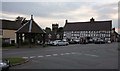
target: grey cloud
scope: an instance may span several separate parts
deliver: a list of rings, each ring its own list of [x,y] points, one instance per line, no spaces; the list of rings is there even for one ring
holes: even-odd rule
[[[50,3],[46,2],[3,2],[2,5],[2,9],[3,13],[6,12],[16,13],[30,15],[32,14],[38,17],[50,18],[55,19],[73,19],[75,18],[68,15],[63,14],[62,16],[60,13],[66,13],[70,11],[73,11],[80,8],[82,6],[86,6],[90,7],[94,10],[96,10],[99,15],[100,16],[96,19],[109,19],[109,14],[114,13],[115,13],[118,11],[113,8],[117,7],[117,4],[115,3],[108,4],[102,5],[98,3],[90,2],[60,2],[62,3],[58,2],[54,2]],[[54,14],[59,14],[61,15],[55,16],[57,15],[52,15]],[[118,20],[114,20],[114,23],[118,23],[116,21]],[[88,15],[84,15],[82,16],[86,16]]]
[[[28,15],[33,14],[40,17],[52,17],[53,12],[54,13],[58,13],[65,12],[77,9],[81,6],[84,5],[89,5],[89,3],[81,3],[77,2],[79,3],[75,2],[60,2],[62,3],[58,2],[59,3],[55,2],[51,3],[43,2],[35,3],[37,2],[3,2],[2,7],[2,11],[5,12],[19,13],[23,14],[27,14]]]
[[[32,14],[43,17],[47,17],[52,13],[54,13],[62,11],[64,12],[65,10],[69,10],[69,8],[65,7],[67,6],[63,7],[64,5],[63,3],[62,5],[59,3],[41,3],[27,2],[4,2],[2,5],[2,9],[3,13],[4,11],[16,13],[29,14],[27,15]],[[72,7],[73,6],[69,5],[71,8],[72,10]]]

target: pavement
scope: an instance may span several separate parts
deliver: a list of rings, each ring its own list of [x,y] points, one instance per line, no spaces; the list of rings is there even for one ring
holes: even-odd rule
[[[40,47],[34,48],[35,47],[31,48],[17,49],[3,50],[2,55],[3,53],[3,57],[21,57],[29,60],[30,61],[24,64],[12,67],[10,68],[13,69],[117,69],[118,67],[118,43],[112,43],[110,44],[78,44],[74,44],[66,46],[51,46],[43,48],[38,48]]]

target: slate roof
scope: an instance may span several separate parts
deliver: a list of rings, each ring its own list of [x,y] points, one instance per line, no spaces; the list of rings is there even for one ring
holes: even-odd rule
[[[64,31],[98,31],[100,30],[103,31],[101,30],[105,31],[103,30],[110,31],[112,28],[112,20],[108,20],[110,21],[96,21],[82,22],[66,22],[65,26],[64,27]]]
[[[32,18],[21,27],[15,32],[19,33],[47,33],[34,21],[32,16],[30,17]]]
[[[2,28],[3,29],[12,30],[16,30],[22,26],[21,23],[21,21],[13,21],[2,19],[0,19],[0,26],[3,26],[1,27],[0,28],[1,29]]]

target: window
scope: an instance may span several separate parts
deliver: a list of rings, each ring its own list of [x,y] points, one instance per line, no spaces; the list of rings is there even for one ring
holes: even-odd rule
[[[100,34],[102,35],[103,38],[104,36],[104,34]]]
[[[75,36],[73,34],[72,32],[72,36]]]
[[[66,34],[63,35],[66,36]]]
[[[85,36],[85,34],[82,35]]]
[[[83,33],[83,31],[80,32]]]
[[[109,36],[110,38],[110,33]]]
[[[93,33],[93,31],[90,32]]]
[[[98,33],[98,31],[95,32]]]
[[[73,34],[73,31],[72,32]]]
[[[106,37],[109,37],[109,34],[106,34]]]
[[[73,32],[76,33],[76,31]]]
[[[106,34],[104,34],[104,37],[106,37]]]
[[[84,33],[84,31],[81,32]]]
[[[79,34],[76,34],[76,36],[79,36]]]
[[[90,34],[90,31],[89,32]]]
[[[98,34],[95,35],[98,36]]]
[[[95,33],[94,36],[96,36]]]

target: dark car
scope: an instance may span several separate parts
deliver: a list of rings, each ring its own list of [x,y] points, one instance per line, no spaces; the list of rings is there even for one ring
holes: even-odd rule
[[[8,71],[10,66],[10,64],[9,60],[3,59],[5,60],[0,60],[0,67],[2,70],[0,71]]]
[[[69,44],[75,44],[75,41],[69,41]]]

